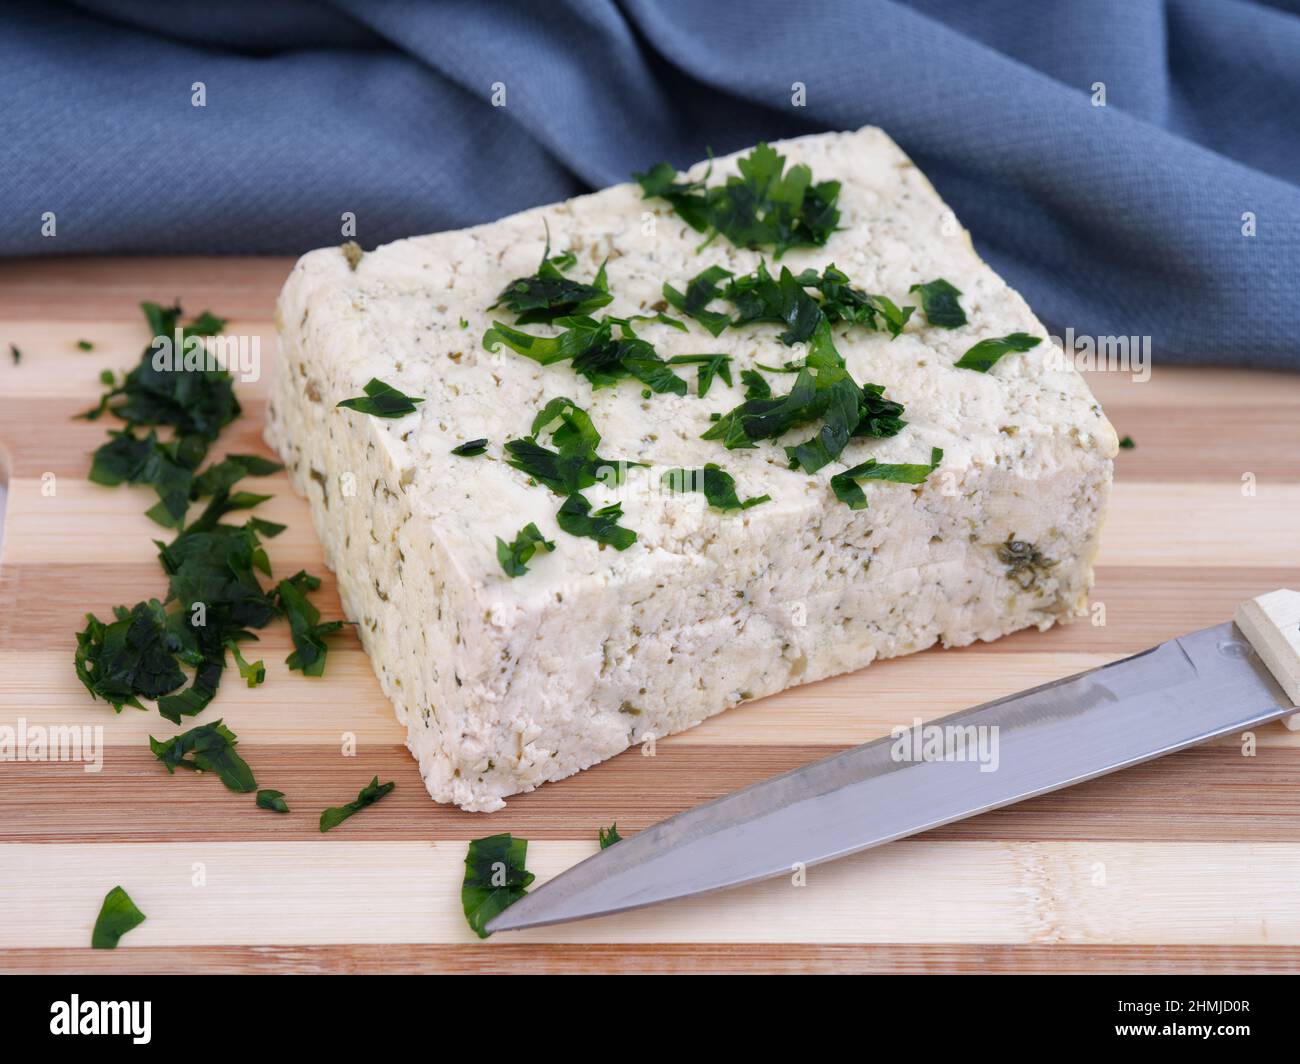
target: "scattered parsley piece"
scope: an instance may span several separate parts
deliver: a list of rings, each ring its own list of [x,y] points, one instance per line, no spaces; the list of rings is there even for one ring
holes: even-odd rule
[[[645,196],[664,198],[693,229],[707,233],[706,244],[720,234],[739,247],[752,248],[771,246],[777,259],[790,247],[823,246],[838,224],[839,214],[836,204],[840,190],[839,181],[813,183],[810,168],[800,163],[785,170],[785,157],[763,142],[738,161],[739,175],[728,177],[723,185],[707,187],[708,173],[703,180],[678,182],[675,168],[661,161],[645,173],[634,174]]]
[[[357,799],[342,806],[328,808],[321,813],[319,825],[322,834],[337,826],[365,807],[373,804],[392,791],[395,787],[395,782],[390,782],[380,785],[376,775],[359,793]]]
[[[92,351],[94,348],[94,344],[86,340],[82,339],[77,341],[76,347],[82,351]]]
[[[288,813],[290,810],[284,798],[283,792],[272,789],[262,789],[257,792],[255,801],[258,808],[281,813]]]
[[[520,529],[513,542],[508,544],[498,536],[496,540],[497,556],[503,570],[509,576],[513,578],[524,575],[527,571],[527,564],[539,548],[551,553],[555,548],[554,542],[545,539],[533,522]]]
[[[751,369],[741,370],[740,378],[745,387],[745,396],[746,400],[768,398],[771,394],[771,388],[766,379],[758,371]],[[718,420],[721,415],[713,415],[712,420]]]
[[[747,509],[770,500],[769,494],[742,500],[738,498],[733,477],[714,464],[710,463],[698,470],[689,470],[680,468],[670,469],[663,474],[661,481],[669,490],[676,493],[697,492],[704,494],[709,505],[726,511]]]
[[[856,481],[863,480],[888,481],[899,483],[918,484],[924,482],[942,460],[943,450],[936,447],[931,450],[930,464],[883,464],[871,459],[834,475],[831,480],[832,489],[836,497],[854,510],[864,509],[868,506],[867,498]]]
[[[620,319],[606,316],[598,321],[588,315],[558,317],[552,323],[565,329],[556,337],[539,337],[518,330],[497,321],[485,332],[482,342],[485,349],[495,352],[502,343],[512,350],[545,366],[571,360],[573,370],[591,382],[594,387],[611,386],[628,377],[635,378],[656,393],[687,394],[686,382],[675,375],[649,342],[637,336],[631,325],[632,319]],[[620,334],[613,335],[616,325]]]
[[[959,301],[960,291],[944,279],[940,278],[933,281],[913,285],[908,292],[920,292],[925,316],[931,325],[947,329],[954,329],[967,324],[967,317]]]
[[[551,259],[549,231],[547,227],[546,245],[536,274],[511,281],[488,310],[503,306],[517,315],[518,324],[552,323],[558,318],[587,314],[610,303],[613,297],[609,294],[605,268],[602,264],[592,284],[586,284],[566,278],[562,271],[576,264],[576,257],[569,253]]]
[[[112,949],[116,948],[122,936],[143,922],[147,918],[136,906],[125,890],[120,885],[112,888],[105,897],[92,931],[91,947],[97,949]]]
[[[485,437],[467,441],[453,448],[450,452],[454,455],[468,457],[482,455],[486,450],[488,445],[488,441]]]
[[[463,910],[470,927],[482,940],[490,936],[485,927],[493,918],[523,897],[536,876],[525,868],[528,841],[506,833],[470,841],[465,862],[465,871],[461,894]]]
[[[350,271],[355,272],[364,254],[362,247],[356,241],[348,241],[341,245],[340,249],[347,262]]]
[[[623,516],[621,504],[615,503],[592,511],[590,502],[580,494],[573,494],[566,499],[557,514],[557,520],[561,529],[572,535],[594,539],[603,546],[611,546],[620,551],[627,549],[636,541],[637,535],[635,531],[620,526],[616,523]]]
[[[15,343],[10,343],[10,352],[14,366],[20,364],[22,356],[22,353]]]
[[[1136,445],[1135,441],[1129,436],[1125,435],[1119,442],[1118,446],[1122,449],[1134,449]]]
[[[707,304],[722,294],[721,282],[733,276],[731,272],[720,266],[712,266],[698,274],[688,282],[685,295],[665,282],[662,288],[664,298],[674,308],[699,322],[715,337],[731,324],[729,316],[720,312],[707,310]]]
[[[599,830],[599,845],[602,850],[623,840],[617,830],[617,825],[615,821],[608,829],[602,827]]]
[[[467,319],[462,316],[459,320],[459,327],[463,330],[468,329],[469,323]]]
[[[234,658],[240,676],[245,680],[248,687],[253,688],[259,686],[265,679],[266,672],[264,662],[259,660],[250,664],[243,657],[238,648],[238,644],[231,638],[225,644]]]
[[[954,365],[958,368],[965,368],[985,373],[1003,356],[1012,352],[1025,352],[1041,343],[1041,339],[1022,332],[1016,332],[1001,338],[988,339],[979,342],[966,351]]]
[[[715,377],[719,377],[729,386],[733,385],[730,368],[731,356],[723,354],[673,355],[668,361],[672,365],[685,365],[694,364],[698,365],[697,380],[697,393],[700,398],[706,396]]]
[[[285,661],[291,670],[300,670],[307,676],[320,677],[324,672],[328,647],[323,638],[341,629],[344,621],[338,620],[321,623],[319,610],[306,598],[306,593],[319,589],[320,579],[301,571],[290,578],[279,582],[275,594],[280,612],[288,618],[295,650]]]
[[[150,736],[150,747],[154,754],[165,766],[171,775],[178,766],[194,771],[215,772],[230,791],[244,793],[255,790],[256,784],[252,771],[236,751],[237,737],[219,721],[196,727],[164,742]]]
[[[561,495],[571,495],[602,481],[617,485],[624,481],[627,467],[638,464],[602,458],[595,452],[601,438],[588,414],[566,397],[558,397],[548,402],[534,419],[528,438],[506,441],[507,463]],[[548,433],[559,450],[552,450],[539,443],[537,437]]]
[[[365,396],[346,399],[338,402],[337,406],[383,418],[393,419],[402,417],[415,412],[416,404],[424,402],[423,398],[406,396],[397,389],[373,377],[364,387]]]

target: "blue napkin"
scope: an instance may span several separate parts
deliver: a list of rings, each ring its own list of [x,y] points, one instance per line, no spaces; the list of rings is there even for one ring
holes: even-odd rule
[[[412,234],[473,224],[618,181],[662,158],[680,165],[767,139],[876,123],[911,154],[973,233],[978,250],[1060,335],[1149,337],[1155,360],[1300,368],[1300,0],[983,0],[748,0],[550,0],[544,3],[209,0],[85,0],[77,4],[9,4],[0,20],[0,254],[297,252],[340,241],[343,215],[355,214],[358,240],[367,247]],[[45,212],[54,212],[55,235],[43,235]]]

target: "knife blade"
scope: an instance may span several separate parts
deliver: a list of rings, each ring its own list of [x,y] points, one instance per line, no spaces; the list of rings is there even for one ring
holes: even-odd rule
[[[514,930],[610,914],[779,876],[1055,790],[1296,713],[1290,675],[1279,673],[1286,690],[1263,660],[1279,670],[1278,637],[1295,649],[1300,634],[1289,631],[1300,593],[1275,592],[1246,604],[1233,621],[1179,637],[1127,658],[924,724],[918,721],[887,736],[751,786],[671,818],[603,850],[528,894],[487,924],[488,932]],[[1271,624],[1259,610],[1272,599]]]

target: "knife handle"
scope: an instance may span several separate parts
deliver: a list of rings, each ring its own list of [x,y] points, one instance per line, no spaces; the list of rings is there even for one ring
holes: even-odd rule
[[[1300,591],[1280,589],[1256,597],[1240,604],[1233,620],[1294,705],[1300,706]],[[1289,729],[1300,730],[1300,712],[1283,719]]]

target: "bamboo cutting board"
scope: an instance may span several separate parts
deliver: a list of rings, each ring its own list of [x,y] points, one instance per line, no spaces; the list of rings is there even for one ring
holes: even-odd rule
[[[148,338],[137,303],[180,298],[191,315],[206,308],[231,319],[228,332],[262,336],[263,380],[239,388],[246,416],[228,428],[213,453],[258,451],[267,375],[274,369],[273,303],[289,259],[19,261],[0,265],[0,447],[10,486],[0,565],[0,725],[102,725],[105,748],[100,772],[78,763],[0,761],[0,969],[11,971],[929,971],[1300,970],[1300,733],[1270,726],[809,871],[804,887],[782,880],[606,919],[477,941],[463,922],[458,895],[466,840],[506,830],[530,839],[529,866],[542,882],[595,850],[598,828],[615,821],[624,835],[725,792],[883,734],[895,723],[938,716],[1124,656],[1166,638],[1228,619],[1239,601],[1279,586],[1300,587],[1300,379],[1279,374],[1157,367],[1145,384],[1118,373],[1092,373],[1089,381],[1121,435],[1134,436],[1138,449],[1121,452],[1094,596],[1105,616],[959,650],[933,650],[740,707],[659,745],[652,759],[635,750],[480,816],[431,803],[355,634],[335,638],[324,679],[308,679],[282,665],[291,645],[283,623],[262,634],[267,683],[250,691],[228,673],[217,700],[195,723],[224,718],[262,786],[284,790],[293,814],[277,817],[204,775],[168,775],[149,752],[147,738],[177,731],[156,715],[91,702],[72,671],[73,636],[88,609],[98,614],[166,591],[145,512],[150,490],[96,487],[85,480],[90,454],[110,424],[69,420],[99,396],[98,372],[133,366]],[[304,504],[279,475],[252,485],[276,496],[257,512],[290,527],[269,546],[278,574],[305,568],[324,576],[323,615],[342,615]],[[99,902],[121,883],[148,917],[114,952],[87,949]],[[349,800],[374,775],[398,783],[395,792],[326,836],[316,828],[320,809]]]

